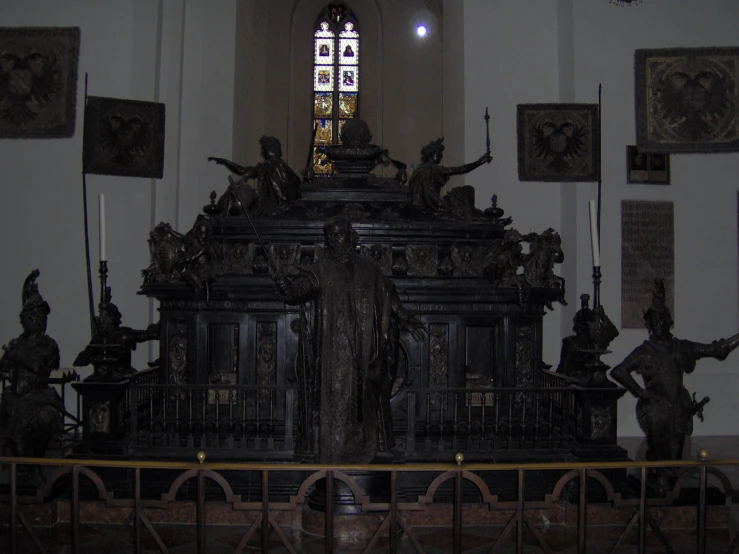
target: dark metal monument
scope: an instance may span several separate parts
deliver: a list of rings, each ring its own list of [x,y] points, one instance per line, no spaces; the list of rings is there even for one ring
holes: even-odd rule
[[[401,461],[449,461],[459,451],[469,460],[625,459],[625,452],[616,445],[616,401],[600,402],[597,386],[577,387],[560,375],[542,369],[542,317],[555,301],[565,301],[564,280],[554,274],[554,265],[565,260],[559,236],[553,229],[521,236],[496,201],[484,211],[475,208],[473,187],[460,187],[441,197],[441,188],[451,175],[469,171],[492,160],[489,151],[477,161],[457,169],[441,167],[441,139],[424,148],[427,170],[414,172],[407,187],[402,172],[391,179],[372,174],[372,167],[387,160],[387,153],[370,144],[371,135],[363,122],[343,128],[342,145],[324,149],[340,173],[302,183],[296,192],[294,172],[224,166],[248,179],[232,181],[220,199],[214,192],[191,232],[181,236],[163,222],[150,235],[151,260],[140,293],[161,301],[160,365],[154,383],[132,383],[125,401],[126,447],[139,455],[188,456],[206,448],[210,458],[338,462]],[[264,190],[292,190],[283,203],[263,200]],[[265,161],[276,156],[263,151]]]

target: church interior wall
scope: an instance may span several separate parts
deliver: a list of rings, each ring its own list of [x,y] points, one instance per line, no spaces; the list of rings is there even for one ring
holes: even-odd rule
[[[645,329],[620,329],[621,199],[668,200],[675,203],[675,336],[705,343],[737,332],[737,176],[739,167],[739,154],[672,154],[670,187],[626,184],[625,146],[635,143],[634,50],[638,48],[720,46],[736,46],[735,22],[739,13],[737,2],[714,0],[700,3],[647,0],[635,7],[618,7],[605,1],[579,0],[552,2],[500,3],[481,0],[465,2],[466,158],[479,155],[479,104],[491,104],[491,137],[494,160],[490,170],[471,173],[466,181],[476,187],[478,202],[497,192],[502,207],[514,217],[513,225],[522,230],[565,227],[576,220],[576,234],[562,234],[567,264],[576,264],[575,280],[566,281],[570,307],[562,311],[572,310],[581,293],[592,293],[588,201],[598,195],[596,183],[522,183],[517,179],[515,104],[532,102],[598,102],[598,83],[603,85],[602,158],[603,190],[601,254],[603,273],[602,295],[604,307],[621,332],[604,361],[613,367],[648,336]],[[704,425],[696,422],[695,435],[735,434],[739,408],[734,399],[739,386],[735,357],[726,361],[702,360],[693,374],[686,377],[687,389],[711,397]],[[572,316],[561,318],[561,333],[552,332],[556,324],[551,315],[545,318],[544,361],[556,366],[560,339],[571,332]],[[619,436],[641,435],[634,414],[635,400],[628,394],[619,403]],[[572,40],[572,55],[562,57],[562,46]],[[567,16],[563,11],[571,10],[571,32],[566,32]],[[477,70],[485,62],[488,71]]]
[[[451,18],[448,0],[444,1],[445,43],[450,44],[449,26],[465,31],[453,57],[442,45],[440,34],[422,46],[408,33],[408,21],[386,15],[392,4],[402,4],[404,17],[429,7],[427,2],[352,1],[371,34],[373,17],[383,44],[374,61],[382,60],[380,103],[375,110],[375,140],[401,160],[417,164],[421,145],[438,136],[465,147],[457,155],[450,144],[446,161],[456,164],[477,159],[484,151],[484,108],[489,106],[493,163],[467,176],[466,182],[476,187],[478,207],[485,209],[494,193],[518,230],[562,229],[568,275],[568,306],[544,317],[544,361],[556,366],[561,338],[570,333],[572,309],[581,293],[592,292],[587,202],[596,195],[596,184],[521,183],[517,176],[515,107],[518,103],[571,101],[596,103],[598,82],[603,84],[603,304],[617,326],[620,322],[620,200],[625,199],[672,200],[675,204],[675,335],[705,342],[737,332],[737,184],[739,154],[684,154],[671,156],[672,186],[626,185],[625,146],[634,143],[633,51],[638,47],[735,46],[739,5],[731,0],[692,2],[646,0],[637,7],[621,8],[602,0],[528,0],[524,3],[465,0]],[[107,200],[109,280],[126,324],[139,328],[156,319],[155,306],[135,293],[141,283],[140,270],[148,264],[147,237],[152,224],[165,220],[186,232],[213,188],[219,193],[225,186],[224,170],[206,161],[206,156],[226,156],[240,163],[257,162],[259,136],[269,133],[282,138],[292,167],[303,167],[306,150],[290,127],[298,117],[289,84],[294,70],[290,16],[297,0],[262,2],[230,0],[208,3],[190,0],[60,3],[50,0],[13,0],[0,3],[3,26],[81,26],[76,132],[70,139],[3,140],[0,146],[3,186],[0,306],[0,343],[19,334],[20,287],[31,268],[40,268],[39,288],[52,309],[48,332],[59,343],[63,365],[68,366],[89,339],[81,196],[81,158],[84,73],[90,73],[90,94],[167,103],[167,134],[164,179],[155,180],[88,175],[88,191],[93,271],[97,268],[96,195],[103,191]],[[712,397],[705,424],[696,424],[696,434],[734,434],[739,407],[733,400],[739,385],[735,358],[723,363],[705,359],[687,380],[687,388]],[[613,366],[646,337],[646,330],[622,330],[605,362]],[[627,395],[619,405],[619,435],[641,435],[634,417],[634,401]],[[281,25],[273,35],[278,49],[257,48],[267,38],[259,22],[281,16]],[[134,366],[141,367],[156,353],[141,349],[134,353]],[[465,101],[450,105],[448,90],[455,90]]]
[[[281,138],[285,160],[298,170],[304,167],[309,146],[312,105],[312,36],[317,15],[326,4],[325,0],[276,0],[267,4],[253,0],[240,0],[237,7],[239,49],[236,55],[234,112],[250,123],[235,127],[233,157],[240,164],[253,164],[259,161],[258,139],[265,133]],[[360,116],[367,121],[373,134],[373,142],[389,149],[391,156],[415,165],[420,162],[420,148],[429,141],[442,135],[442,47],[441,26],[436,24],[424,41],[412,34],[411,23],[421,15],[434,22],[437,17],[423,0],[396,2],[384,0],[355,0],[348,4],[359,20],[361,43],[360,66]]]

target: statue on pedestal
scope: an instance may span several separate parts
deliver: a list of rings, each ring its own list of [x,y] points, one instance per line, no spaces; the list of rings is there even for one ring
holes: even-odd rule
[[[136,349],[138,343],[159,339],[160,333],[159,323],[149,325],[146,330],[138,330],[121,325],[122,321],[122,316],[116,305],[111,302],[111,287],[104,287],[104,296],[99,305],[99,314],[96,318],[95,332],[90,341],[83,351],[78,354],[73,363],[77,367],[93,365],[94,374],[86,380],[97,381],[114,381],[122,379],[130,375],[136,371],[131,364],[132,351]]]
[[[232,172],[241,177],[237,181],[229,176],[229,187],[219,201],[223,213],[235,216],[242,215],[244,210],[248,209],[255,213],[273,213],[278,212],[300,198],[301,179],[282,158],[282,151],[279,139],[265,135],[259,140],[263,161],[254,166],[242,166],[224,158],[208,157],[208,160],[224,166]],[[249,180],[256,180],[256,186],[250,185]]]
[[[469,219],[474,206],[474,188],[468,186],[455,188],[445,197],[441,198],[441,191],[452,176],[466,174],[486,163],[490,163],[493,159],[489,151],[480,157],[477,161],[456,167],[446,167],[441,164],[444,148],[442,137],[427,144],[421,151],[421,158],[422,164],[412,173],[409,183],[409,200],[411,204],[425,211],[436,213],[445,213],[457,219]]]
[[[665,289],[663,279],[655,279],[652,302],[644,317],[650,337],[628,355],[622,362],[611,370],[611,377],[638,398],[636,413],[639,424],[646,435],[648,447],[647,460],[681,460],[685,438],[693,432],[693,417],[702,406],[693,400],[683,384],[683,375],[694,371],[697,360],[710,356],[723,361],[739,344],[739,335],[705,344],[675,338],[671,333],[672,318],[665,302]],[[656,473],[658,490],[663,492],[669,489],[669,470],[659,468]],[[640,374],[645,384],[641,387],[632,376],[632,371]]]
[[[606,350],[610,344],[619,334],[618,330],[605,313],[602,305],[594,306],[593,310],[589,306],[590,294],[581,294],[581,308],[576,314],[573,320],[573,330],[576,334],[563,338],[559,365],[556,371],[581,385],[601,387],[614,386],[606,377],[605,370],[609,368],[599,360],[600,356],[611,351]]]
[[[22,309],[20,316],[23,333],[3,348],[4,352],[0,361],[0,373],[11,382],[4,390],[0,404],[0,451],[5,455],[24,457],[43,457],[52,438],[61,433],[64,408],[57,392],[47,384],[51,370],[59,368],[60,358],[57,342],[46,334],[47,323],[50,308],[38,291],[36,280],[40,273],[35,269],[29,274],[24,283],[22,293]],[[42,486],[44,482],[39,466],[32,466],[29,476],[34,486]]]
[[[321,259],[311,266],[298,269],[297,275],[291,277],[275,274],[277,293],[287,303],[296,304],[312,301],[310,308],[301,308],[299,360],[297,365],[301,419],[301,431],[309,440],[308,451],[317,452],[319,463],[371,463],[378,453],[387,451],[394,445],[389,399],[397,368],[397,351],[400,332],[406,329],[417,340],[425,340],[423,324],[405,312],[392,282],[385,276],[372,259],[356,253],[356,237],[349,220],[338,215],[324,223],[326,248]]]

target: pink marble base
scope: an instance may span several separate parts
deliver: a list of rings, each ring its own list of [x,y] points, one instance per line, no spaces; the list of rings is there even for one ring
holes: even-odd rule
[[[388,512],[374,512],[360,515],[334,515],[335,537],[350,540],[364,540],[373,535]],[[20,504],[19,509],[32,526],[48,527],[71,522],[69,500],[59,500],[45,504]],[[324,514],[299,505],[295,510],[272,510],[271,515],[278,525],[320,536],[324,535]],[[692,506],[649,507],[649,512],[663,531],[697,529],[697,508]],[[546,509],[525,509],[526,519],[533,525],[577,527],[578,509],[576,505],[556,503]],[[132,507],[106,507],[103,501],[80,501],[80,523],[123,524],[132,517]],[[194,524],[196,517],[196,506],[194,502],[174,502],[161,507],[146,507],[142,509],[152,524]],[[411,527],[451,527],[453,519],[453,507],[447,503],[428,506],[424,511],[403,511],[398,514]],[[206,523],[210,525],[227,525],[250,526],[260,515],[259,510],[235,510],[228,504],[207,502],[206,507]],[[590,504],[587,509],[586,521],[588,526],[625,526],[634,515],[636,507],[615,508],[606,504]],[[464,526],[504,526],[514,514],[514,510],[489,510],[486,505],[465,505],[462,518]],[[708,506],[706,512],[706,529],[728,530],[730,523],[730,506]],[[10,506],[5,502],[0,505],[0,526],[7,526]]]

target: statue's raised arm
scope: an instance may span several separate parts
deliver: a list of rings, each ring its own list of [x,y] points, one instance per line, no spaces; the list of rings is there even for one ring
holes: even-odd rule
[[[444,149],[443,138],[432,141],[422,148],[421,153],[422,164],[413,171],[409,181],[409,202],[423,211],[437,212],[446,210],[452,212],[457,211],[450,205],[445,208],[441,195],[441,190],[453,175],[466,174],[491,161],[492,157],[488,152],[484,154],[476,161],[456,167],[446,167],[441,164]]]

